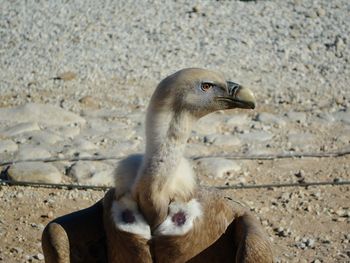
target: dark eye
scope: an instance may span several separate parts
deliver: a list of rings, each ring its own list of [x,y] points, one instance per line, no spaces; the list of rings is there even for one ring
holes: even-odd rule
[[[210,83],[203,83],[201,84],[201,88],[203,91],[207,91],[215,86],[213,85],[215,84]]]

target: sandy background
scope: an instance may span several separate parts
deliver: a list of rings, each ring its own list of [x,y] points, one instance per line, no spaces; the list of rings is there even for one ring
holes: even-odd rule
[[[350,4],[348,0],[286,1],[90,1],[0,1],[0,157],[2,162],[35,158],[61,158],[101,156],[122,156],[143,150],[143,118],[150,95],[160,79],[184,67],[203,67],[221,71],[230,79],[250,87],[256,94],[258,106],[254,112],[239,112],[213,114],[199,123],[189,141],[187,156],[210,155],[303,153],[318,152],[324,153],[349,150],[350,134],[350,28]],[[350,262],[350,234],[349,185],[341,186],[303,187],[250,190],[228,190],[227,194],[245,201],[258,216],[273,241],[277,262]],[[103,196],[103,191],[86,191],[0,186],[0,262],[34,262],[43,260],[40,239],[43,227],[54,217],[88,206]],[[224,158],[194,162],[200,183],[213,186],[312,181],[350,181],[350,158],[346,156],[335,158],[310,158],[274,160],[245,160],[229,162]],[[115,159],[97,164],[92,162],[60,161],[50,164],[58,181],[65,183],[104,183],[115,165]],[[8,168],[19,172],[21,167],[3,164],[1,179],[8,178]],[[38,118],[39,112],[47,112],[46,118]],[[38,162],[34,166],[44,170],[43,162]]]

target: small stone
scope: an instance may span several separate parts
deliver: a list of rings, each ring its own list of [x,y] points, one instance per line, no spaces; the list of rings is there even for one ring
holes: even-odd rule
[[[195,13],[199,13],[200,8],[198,6],[194,6],[193,8],[192,6],[192,12]]]
[[[308,247],[313,248],[315,247],[315,240],[310,238],[311,239],[307,239],[306,244]]]
[[[313,43],[309,43],[308,46],[309,50],[314,51],[315,51],[319,48],[319,44],[315,42],[311,42]]]
[[[64,72],[60,74],[56,77],[53,79],[59,80],[70,81],[76,78],[77,75],[75,75],[77,74],[71,71],[66,71],[68,72]]]
[[[320,8],[319,7],[316,11],[317,16],[322,17],[326,15],[326,11],[324,9]]]
[[[297,178],[303,178],[305,174],[306,173],[302,170],[300,170],[294,174]]]
[[[48,218],[53,218],[54,215],[52,211],[49,211],[47,215]]]
[[[80,103],[89,108],[91,108],[95,109],[99,108],[99,106],[96,98],[95,98],[91,96],[85,96],[80,99],[79,100]]]
[[[346,210],[342,209],[338,209],[335,213],[339,216],[342,217],[346,216],[347,214]]]
[[[44,260],[44,258],[43,254],[39,253],[35,255],[34,258],[38,260]]]
[[[10,249],[11,254],[12,253],[16,253],[20,254],[23,253],[23,249],[19,247],[14,247]]]
[[[297,243],[297,247],[303,249],[307,248],[306,247],[306,244],[303,242],[299,242],[301,243]]]
[[[16,195],[16,198],[20,199],[23,198],[23,193],[22,192],[18,192]]]

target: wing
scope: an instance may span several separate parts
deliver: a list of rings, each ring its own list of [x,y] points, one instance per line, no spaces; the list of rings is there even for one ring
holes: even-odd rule
[[[107,262],[106,245],[106,238],[103,225],[103,211],[102,202],[100,201],[91,207],[57,218],[48,224],[44,230],[42,237],[42,246],[45,258],[45,262],[50,263],[64,263],[68,262],[81,263],[85,262],[88,263]]]
[[[200,189],[194,199],[199,203],[200,213],[192,208],[188,208],[189,204],[182,204],[183,206],[177,209],[170,207],[168,221],[166,220],[160,227],[152,244],[153,255],[157,262],[189,262],[193,263],[200,262],[267,262],[272,263],[272,255],[269,241],[258,223],[248,210],[241,205],[228,199],[221,195],[216,191],[212,191],[205,189]],[[182,220],[178,220],[182,215],[186,216]],[[187,221],[190,221],[185,229]],[[178,224],[186,221],[183,225]]]
[[[55,263],[72,262],[77,263],[84,262],[88,263],[97,262],[107,262],[107,254],[106,237],[104,227],[103,216],[104,212],[103,205],[108,204],[102,200],[91,207],[57,218],[48,224],[44,230],[42,237],[42,245],[46,262]],[[129,188],[137,174],[137,170],[142,160],[142,155],[131,155],[121,161],[116,170],[115,176],[116,188],[119,195],[124,194]],[[109,193],[107,197],[111,196]]]

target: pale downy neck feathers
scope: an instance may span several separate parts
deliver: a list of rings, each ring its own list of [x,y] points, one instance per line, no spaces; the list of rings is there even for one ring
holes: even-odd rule
[[[142,212],[151,226],[155,227],[165,219],[170,201],[175,200],[186,201],[191,199],[193,193],[196,185],[195,177],[191,166],[183,156],[184,149],[191,130],[192,126],[196,119],[188,113],[183,111],[177,112],[172,109],[166,102],[160,104],[155,102],[155,98],[153,98],[147,111],[146,126],[146,151],[133,188],[133,196],[137,201]]]

